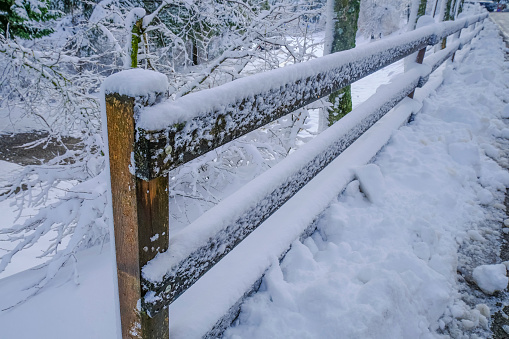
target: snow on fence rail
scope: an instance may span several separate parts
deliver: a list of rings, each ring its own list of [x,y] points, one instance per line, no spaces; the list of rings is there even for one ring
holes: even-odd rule
[[[138,69],[121,72],[108,78],[102,87],[105,92],[112,196],[122,332],[124,338],[169,338],[168,306],[311,180],[390,110],[426,82],[430,74],[481,30],[481,26],[453,42],[445,49],[426,58],[423,65],[416,65],[400,75],[336,124],[297,151],[226,199],[169,240],[169,212],[168,171],[180,165],[331,93],[419,50],[417,62],[422,63],[426,47],[485,19],[487,13],[458,20],[426,26],[408,33],[347,51],[336,53],[307,62],[240,79],[216,88],[191,94],[174,101],[162,101],[167,88],[166,76],[157,73]],[[225,322],[210,325],[209,333],[216,333]],[[275,256],[281,255],[288,243]]]

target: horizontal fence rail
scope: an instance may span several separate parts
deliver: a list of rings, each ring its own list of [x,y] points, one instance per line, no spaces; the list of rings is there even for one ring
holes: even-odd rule
[[[236,80],[219,87],[190,94],[175,101],[166,102],[142,110],[138,122],[139,142],[135,151],[135,160],[139,177],[149,180],[166,173],[170,170],[226,143],[321,98],[429,45],[434,45],[443,38],[485,18],[485,14],[424,27],[397,37],[386,39],[350,50],[336,53],[306,62]]]
[[[150,262],[143,271],[143,283],[146,290],[154,291],[157,298],[152,302],[143,304],[145,308],[153,313],[170,303],[182,293],[281,206],[377,121],[398,103],[415,89],[424,73],[422,68],[417,68],[399,78],[396,86],[388,87],[377,96],[367,101],[356,110],[357,114],[345,117],[341,131],[335,133],[329,132],[330,138],[316,147],[314,152],[301,155],[289,156],[283,165],[274,167],[242,189],[231,199],[231,203],[244,208],[240,209],[227,209],[211,217],[207,216],[189,226],[185,233],[191,236],[190,242],[176,236],[169,247],[178,246],[178,255],[174,255],[173,249],[161,256],[154,262]],[[170,271],[156,283],[144,278],[156,276],[151,272],[152,267],[160,267],[160,265],[171,267]],[[198,233],[200,239],[209,239],[195,248],[193,239]],[[253,190],[257,191],[256,202],[253,198]]]
[[[246,206],[241,212],[232,213],[230,209],[223,215],[212,220],[207,216],[193,225],[184,233],[205,232],[205,236],[200,234],[199,238],[209,240],[199,246],[193,246],[193,242],[175,238],[170,245],[170,249],[177,245],[178,250],[171,250],[146,267],[144,276],[154,276],[150,271],[152,266],[164,265],[170,268],[165,276],[158,279],[143,279],[144,286],[147,290],[154,291],[156,296],[155,301],[143,304],[145,308],[151,312],[156,312],[176,298],[274,212],[298,191],[303,186],[378,120],[418,86],[422,86],[431,72],[435,70],[459,48],[461,44],[457,43],[426,61],[427,68],[416,68],[398,77],[391,88],[386,88],[381,94],[366,102],[356,109],[357,113],[343,118],[344,131],[337,133],[311,156],[303,157],[285,168],[279,165],[268,171],[266,177],[276,178],[280,185],[275,185],[264,177],[257,179],[254,187],[265,188],[255,203],[239,203],[244,193],[239,193],[235,200],[235,204]],[[427,45],[404,42],[405,46],[414,46],[400,56],[399,59]],[[438,42],[437,36],[433,31],[424,41]],[[392,46],[383,52],[376,52],[376,56],[386,55],[386,51],[393,51],[398,49]],[[348,73],[353,67],[351,63],[346,63],[345,69]],[[460,30],[466,25],[455,23],[454,28]],[[373,61],[368,63],[377,69],[379,64]],[[463,21],[473,23],[478,22],[471,19]],[[368,68],[366,75],[370,75],[372,69]],[[367,56],[366,59],[372,60],[373,56]],[[455,34],[453,29],[446,30]],[[469,34],[468,38],[472,38],[474,34]],[[144,113],[149,113],[152,107]]]
[[[295,65],[240,79],[219,87],[191,94],[174,101],[159,102],[167,81],[159,75],[136,88],[151,86],[150,91],[126,91],[119,84],[125,81],[122,74],[113,75],[104,83],[108,129],[119,290],[130,301],[121,300],[122,326],[124,337],[147,338],[168,338],[168,306],[311,180],[388,112],[418,87],[424,86],[431,73],[478,34],[482,26],[477,27],[449,44],[446,48],[423,59],[425,48],[486,19],[486,13],[454,21],[430,25],[396,37]],[[417,51],[421,53],[417,63],[385,85],[380,87],[375,94],[334,125],[302,147],[307,151],[295,152],[227,198],[169,240],[168,221],[168,171],[297,109],[321,98]],[[126,250],[118,246],[132,246]]]

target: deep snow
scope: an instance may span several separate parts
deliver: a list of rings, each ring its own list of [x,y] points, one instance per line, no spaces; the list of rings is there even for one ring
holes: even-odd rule
[[[464,331],[485,327],[491,310],[486,305],[468,306],[460,301],[456,277],[457,251],[462,241],[469,241],[474,246],[486,246],[483,235],[487,230],[476,228],[487,218],[500,220],[499,227],[488,231],[496,234],[502,230],[502,214],[493,212],[503,201],[505,189],[509,184],[509,174],[498,164],[507,164],[507,157],[496,138],[509,138],[509,131],[503,119],[508,117],[509,79],[508,64],[504,63],[503,44],[493,24],[488,24],[471,52],[464,57],[463,64],[447,68],[444,74],[444,85],[423,102],[424,106],[413,122],[394,133],[390,142],[371,164],[356,169],[356,179],[329,207],[320,221],[317,232],[303,242],[295,242],[281,264],[274,264],[264,278],[261,290],[244,304],[238,322],[225,333],[228,338],[436,338],[450,323],[458,323]],[[112,338],[116,336],[111,257],[108,245],[81,253],[78,267],[80,274],[78,286],[69,280],[72,272],[67,267],[50,286],[27,302],[13,309],[0,312],[0,338]],[[40,270],[30,270],[0,280],[0,309],[7,307],[25,293],[23,289],[41,276]],[[489,276],[481,274],[480,281],[490,281]],[[180,310],[174,306],[170,320]]]

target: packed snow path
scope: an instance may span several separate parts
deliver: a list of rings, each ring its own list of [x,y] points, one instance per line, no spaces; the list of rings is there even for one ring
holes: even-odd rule
[[[499,27],[506,43],[509,45],[509,12],[492,12],[494,13],[490,13],[490,19],[494,21]]]
[[[413,123],[396,132],[388,145],[379,155],[373,164],[357,170],[357,178],[331,206],[320,223],[318,232],[303,242],[296,242],[281,265],[275,264],[264,279],[260,292],[246,302],[237,324],[226,333],[226,337],[249,338],[338,338],[433,338],[454,324],[466,331],[483,330],[489,310],[482,306],[471,308],[460,302],[456,284],[456,250],[462,241],[468,240],[481,246],[486,246],[486,233],[497,234],[501,229],[474,229],[487,218],[501,221],[502,215],[498,208],[509,180],[507,173],[496,163],[508,162],[496,138],[507,138],[509,133],[501,116],[509,116],[509,108],[503,100],[509,97],[507,64],[503,63],[502,43],[495,28],[487,23],[487,28],[456,70],[449,67],[445,72],[445,85],[424,102],[424,107]],[[113,273],[108,249],[95,248],[81,254],[79,286],[66,282],[70,275],[66,271],[47,289],[23,305],[0,313],[0,338],[111,338],[116,337],[116,329],[113,285],[110,278]],[[0,281],[0,310],[24,293],[23,287],[31,285],[41,273],[34,269]],[[177,319],[182,313],[177,304],[172,310],[171,319]],[[202,309],[211,308],[215,305],[202,305]],[[191,320],[198,325],[200,317]]]

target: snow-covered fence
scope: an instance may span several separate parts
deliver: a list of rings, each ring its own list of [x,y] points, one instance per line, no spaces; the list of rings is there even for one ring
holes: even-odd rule
[[[168,338],[168,306],[295,194],[391,109],[418,87],[422,86],[433,71],[478,33],[482,26],[454,41],[445,49],[426,58],[421,66],[416,65],[399,76],[335,125],[306,145],[306,152],[298,151],[245,186],[172,238],[169,246],[168,171],[347,85],[415,52],[437,43],[443,38],[484,20],[488,14],[482,14],[455,21],[426,26],[409,33],[303,63],[240,79],[219,87],[191,94],[174,101],[163,100],[167,85],[166,76],[154,72],[136,69],[115,74],[106,80],[104,85],[107,119],[113,212],[123,338]]]

